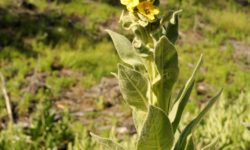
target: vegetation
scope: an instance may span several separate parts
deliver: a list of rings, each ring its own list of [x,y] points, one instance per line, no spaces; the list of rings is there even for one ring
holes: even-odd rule
[[[90,137],[89,130],[105,137],[111,137],[117,142],[126,145],[133,145],[128,143],[134,142],[134,134],[132,129],[128,132],[121,132],[124,126],[130,130],[130,126],[122,124],[128,121],[132,113],[122,101],[115,99],[111,101],[103,95],[98,95],[89,101],[88,93],[103,81],[102,76],[112,78],[111,72],[116,72],[116,65],[119,61],[110,39],[103,30],[108,28],[121,33],[118,22],[122,6],[114,0],[97,0],[93,1],[85,0],[1,0],[0,5],[0,71],[6,82],[5,88],[11,101],[14,122],[10,123],[3,94],[0,98],[0,129],[0,149],[74,149],[101,149]],[[173,91],[178,91],[190,75],[199,56],[202,52],[204,56],[204,62],[197,77],[197,82],[191,95],[190,100],[183,114],[184,123],[180,125],[182,129],[191,118],[195,114],[204,106],[208,99],[222,87],[224,88],[223,96],[211,111],[200,124],[198,130],[193,133],[195,141],[201,148],[213,141],[217,149],[249,149],[250,134],[243,124],[250,122],[249,114],[250,68],[250,56],[249,52],[250,46],[249,6],[235,0],[207,1],[183,0],[182,2],[173,0],[166,1],[162,0],[162,9],[171,9],[175,10],[180,7],[184,11],[180,15],[180,36],[177,42],[179,57],[180,77]],[[119,116],[117,109],[124,113]],[[131,33],[125,33],[130,37]],[[225,130],[222,135],[221,129]]]

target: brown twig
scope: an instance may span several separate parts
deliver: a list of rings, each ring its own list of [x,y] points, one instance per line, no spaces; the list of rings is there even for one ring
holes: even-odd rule
[[[12,121],[13,123],[13,118],[11,106],[10,99],[7,92],[5,84],[5,80],[4,77],[0,71],[1,84],[2,82],[1,87],[1,89],[5,100],[7,112],[11,123]]]

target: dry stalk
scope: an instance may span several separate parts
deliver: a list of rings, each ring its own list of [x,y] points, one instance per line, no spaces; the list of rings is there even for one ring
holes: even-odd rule
[[[13,123],[13,118],[11,106],[10,99],[7,92],[5,84],[5,80],[3,75],[0,71],[1,85],[1,89],[5,100],[7,112],[11,123]]]

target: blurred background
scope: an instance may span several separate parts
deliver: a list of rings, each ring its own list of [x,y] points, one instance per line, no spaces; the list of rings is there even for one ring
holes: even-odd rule
[[[118,0],[0,0],[0,70],[2,78],[0,88],[0,150],[43,150],[47,149],[60,150],[72,149],[77,150],[84,150],[101,149],[89,136],[90,131],[106,137],[111,137],[125,145],[129,145],[134,142],[135,130],[131,116],[131,112],[127,105],[123,102],[116,79],[110,73],[116,71],[116,65],[119,61],[111,40],[103,30],[108,28],[132,37],[131,33],[123,31],[118,23],[121,12],[124,8]],[[185,111],[183,125],[192,118],[206,103],[209,98],[223,87],[224,91],[219,101],[200,124],[194,138],[198,150],[210,143],[216,145],[215,149],[242,150],[250,149],[250,133],[244,125],[250,120],[250,0],[161,0],[161,11],[182,9],[180,20],[180,35],[177,45],[181,70],[178,83],[175,87],[175,94],[189,77],[200,55],[204,54],[204,62],[199,74],[191,99]],[[6,98],[10,100],[11,110],[13,119],[9,118],[6,106]],[[8,94],[3,94],[5,89]]]

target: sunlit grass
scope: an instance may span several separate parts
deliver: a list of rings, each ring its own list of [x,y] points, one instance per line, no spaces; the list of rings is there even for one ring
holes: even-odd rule
[[[84,78],[82,81],[84,85],[88,87],[100,79],[101,77],[106,76],[110,76],[111,72],[115,71],[116,66],[115,65],[118,61],[118,59],[116,55],[112,45],[110,42],[105,41],[100,43],[99,43],[92,47],[90,47],[86,49],[74,51],[61,51],[59,55],[61,63],[67,68],[71,68],[80,71],[84,74]]]
[[[221,31],[228,32],[228,34],[236,34],[250,35],[247,33],[250,33],[250,28],[249,24],[250,20],[249,16],[250,14],[248,14],[238,11],[230,11],[226,10],[216,11],[212,10],[214,11],[209,10],[211,11],[206,11],[207,16],[208,14],[209,19],[214,26],[215,26],[216,30]]]
[[[230,44],[228,44],[226,49],[222,50],[219,46],[215,46],[213,43],[207,42],[201,42],[194,45],[187,45],[179,48],[180,54],[180,65],[183,71],[182,70],[181,74],[186,74],[185,76],[180,78],[180,82],[185,82],[185,77],[189,77],[187,74],[191,74],[192,67],[196,64],[197,60],[193,58],[198,58],[200,54],[204,54],[204,62],[199,74],[198,80],[207,84],[211,87],[218,90],[219,86],[220,87],[224,88],[224,92],[226,96],[231,97],[235,97],[234,98],[238,96],[239,92],[246,91],[250,90],[250,86],[249,81],[250,80],[249,71],[245,70],[235,63],[235,61],[233,58],[234,52],[232,48],[230,48]],[[188,64],[184,63],[186,62],[191,62]]]
[[[250,105],[250,95],[241,93],[238,99],[234,99],[230,104],[227,99],[223,96],[215,107],[211,111],[208,115],[206,120],[202,121],[201,126],[198,127],[199,132],[197,132],[196,137],[197,143],[201,145],[206,145],[210,143],[213,138],[217,140],[216,149],[237,149],[241,150],[250,148],[250,137],[249,132],[244,125],[244,123],[250,122],[250,118],[249,113],[250,113],[250,109],[248,109]]]

